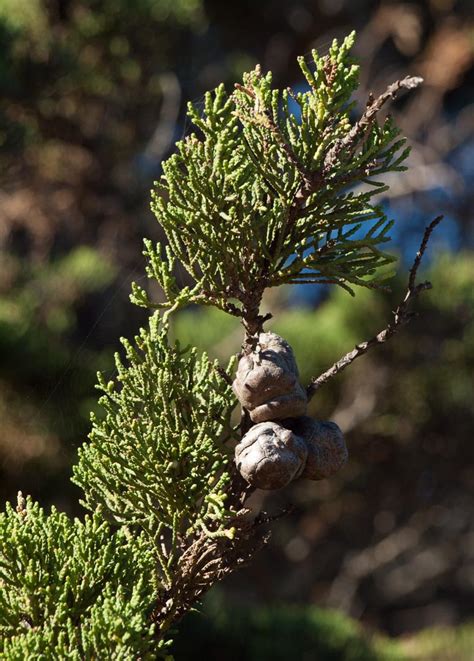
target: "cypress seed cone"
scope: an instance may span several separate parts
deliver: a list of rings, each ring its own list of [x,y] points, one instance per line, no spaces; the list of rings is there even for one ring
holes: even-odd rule
[[[285,425],[270,421],[254,425],[243,437],[235,449],[235,461],[238,469],[243,478],[254,487],[265,490],[274,490],[282,488],[299,477],[314,480],[320,480],[330,477],[340,470],[347,461],[348,453],[343,435],[339,427],[334,422],[314,420],[306,415],[299,418],[285,421]]]
[[[240,474],[248,483],[257,488],[267,490],[273,490],[282,488],[301,475],[306,463],[307,455],[307,448],[305,442],[290,430],[272,421],[255,424],[243,437],[235,449],[235,461]]]
[[[339,427],[333,422],[315,420],[307,416],[302,417],[289,421],[285,421],[286,426],[305,442],[307,449],[307,459],[300,477],[312,480],[320,480],[329,477],[339,471],[348,460],[348,452],[344,437]]]
[[[274,333],[268,332],[259,334],[258,350],[244,356],[240,359],[235,379],[233,383],[233,388],[242,406],[248,410],[252,422],[256,423],[300,416],[306,414],[307,402],[306,392],[298,381],[298,370],[292,349],[284,339]]]

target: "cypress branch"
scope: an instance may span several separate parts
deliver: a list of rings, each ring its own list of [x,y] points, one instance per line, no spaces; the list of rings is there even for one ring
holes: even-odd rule
[[[335,283],[353,293],[353,286],[384,288],[379,269],[395,261],[384,249],[392,223],[371,199],[385,185],[376,178],[390,171],[399,170],[409,151],[390,117],[379,123],[376,118],[384,105],[402,89],[412,89],[422,80],[408,77],[391,85],[378,99],[371,98],[359,121],[352,120],[353,104],[350,98],[358,83],[358,69],[349,56],[354,39],[353,33],[340,44],[335,41],[326,57],[313,50],[311,66],[300,57],[299,63],[310,90],[296,94],[273,88],[271,73],[263,74],[259,67],[245,76],[230,95],[221,86],[206,95],[202,114],[190,103],[189,116],[196,131],[177,144],[177,152],[163,164],[164,173],[153,194],[152,207],[170,242],[165,259],[160,248],[147,243],[148,275],[158,281],[168,299],[159,307],[174,310],[190,302],[212,305],[244,319],[250,336],[262,326],[257,309],[265,288],[294,283]],[[179,291],[171,275],[173,260],[180,261],[197,286]],[[137,286],[131,298],[140,305],[155,306]],[[297,105],[302,118],[296,119],[289,102]],[[357,193],[359,183],[372,185]]]
[[[313,50],[311,64],[298,60],[309,91],[297,93],[273,87],[271,73],[264,74],[259,67],[247,74],[229,95],[222,85],[206,96],[202,113],[190,103],[188,111],[195,132],[177,144],[177,150],[163,165],[163,175],[152,195],[152,207],[167,236],[167,247],[145,240],[146,273],[163,289],[164,302],[153,302],[138,284],[132,285],[132,302],[154,310],[147,325],[132,341],[122,340],[123,354],[116,354],[116,377],[109,381],[98,374],[101,413],[93,416],[89,441],[82,446],[72,480],[83,490],[83,504],[90,512],[81,523],[53,510],[48,516],[38,505],[20,495],[16,510],[9,505],[0,517],[0,657],[7,659],[66,658],[167,659],[171,629],[216,581],[248,562],[267,539],[260,526],[270,520],[263,514],[255,516],[243,505],[256,486],[243,479],[228,444],[238,441],[252,476],[269,466],[277,484],[286,473],[278,461],[292,461],[292,477],[330,475],[347,457],[343,436],[334,423],[320,423],[305,417],[307,397],[369,348],[390,338],[409,317],[408,303],[429,284],[415,285],[416,272],[436,221],[429,226],[411,272],[408,291],[391,324],[383,333],[360,346],[311,383],[306,392],[297,382],[298,370],[290,348],[282,338],[267,336],[266,341],[280,349],[262,356],[262,329],[271,314],[259,314],[264,289],[287,284],[334,283],[354,295],[354,287],[383,288],[392,256],[384,250],[393,223],[372,198],[385,190],[384,173],[401,170],[409,151],[390,117],[380,121],[379,112],[400,90],[416,87],[421,79],[408,77],[391,85],[379,98],[371,98],[357,121],[351,96],[358,85],[358,68],[350,58],[353,34],[340,43],[334,41],[327,56]],[[241,319],[245,329],[243,382],[252,395],[242,407],[240,425],[234,425],[231,417],[237,401],[231,387],[235,359],[225,369],[192,347],[184,348],[169,339],[168,321],[171,314],[187,304],[211,305]],[[266,434],[254,434],[251,406],[270,417],[280,407],[289,412],[296,396],[300,407],[300,421],[261,419]],[[189,275],[193,284],[180,288],[173,273],[178,261]],[[251,391],[255,383],[263,384],[260,392]]]

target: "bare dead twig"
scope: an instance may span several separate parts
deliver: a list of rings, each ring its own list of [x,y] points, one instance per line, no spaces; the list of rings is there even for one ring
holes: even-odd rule
[[[328,173],[338,161],[338,157],[342,150],[350,150],[354,148],[357,143],[359,138],[372,124],[377,114],[382,108],[388,100],[395,98],[398,92],[402,89],[412,90],[419,86],[424,80],[420,77],[412,77],[408,76],[388,86],[385,92],[375,99],[369,98],[366,109],[362,116],[345,136],[336,142],[326,155],[324,162],[324,172]]]
[[[431,282],[416,283],[417,272],[433,231],[444,217],[438,216],[426,227],[421,244],[409,273],[408,285],[405,297],[395,310],[393,319],[386,328],[370,339],[357,345],[354,349],[346,354],[318,377],[313,378],[307,389],[308,401],[312,398],[318,389],[346,368],[357,358],[363,355],[373,347],[384,343],[397,333],[399,329],[409,321],[414,315],[409,310],[410,302],[423,291],[432,288]]]

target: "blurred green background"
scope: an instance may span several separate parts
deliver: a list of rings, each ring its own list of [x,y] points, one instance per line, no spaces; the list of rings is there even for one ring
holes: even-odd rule
[[[199,104],[205,91],[224,80],[228,86],[257,62],[274,72],[277,85],[302,86],[295,57],[316,47],[324,53],[333,38],[358,29],[356,55],[363,67],[358,101],[407,73],[424,76],[424,88],[394,104],[392,111],[413,146],[409,172],[390,176],[391,191],[381,200],[398,223],[392,248],[401,258],[392,294],[359,291],[355,301],[342,291],[309,287],[270,293],[264,305],[275,314],[270,326],[293,344],[304,381],[324,370],[344,353],[385,326],[403,291],[405,275],[426,223],[440,212],[446,216],[431,246],[424,274],[435,287],[419,301],[419,317],[389,344],[370,353],[320,391],[312,404],[312,414],[337,421],[346,434],[351,454],[349,464],[335,480],[300,484],[270,497],[256,493],[254,503],[274,513],[291,502],[294,512],[274,525],[270,543],[250,567],[233,576],[209,596],[202,616],[190,615],[175,643],[177,658],[189,658],[199,650],[208,659],[473,659],[474,637],[469,622],[474,610],[474,223],[474,130],[474,24],[471,0],[378,1],[360,0],[273,0],[221,2],[209,0],[0,0],[0,493],[2,500],[14,498],[18,489],[75,514],[80,512],[78,491],[69,481],[71,464],[89,429],[89,412],[95,407],[95,371],[112,372],[112,356],[121,335],[132,336],[145,316],[127,302],[131,280],[143,281],[142,238],[161,239],[160,229],[149,210],[149,191],[174,143],[189,131],[184,105],[190,99]],[[174,321],[175,335],[225,359],[240,346],[240,331],[234,320],[212,310],[187,310]]]

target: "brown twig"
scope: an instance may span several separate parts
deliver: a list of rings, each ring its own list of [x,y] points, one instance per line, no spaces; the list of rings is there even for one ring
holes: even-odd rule
[[[357,358],[363,355],[373,347],[384,343],[397,333],[399,329],[414,316],[409,310],[410,302],[425,290],[431,289],[431,282],[416,283],[417,272],[426,249],[431,235],[436,226],[440,223],[443,217],[439,215],[426,227],[421,244],[409,273],[408,287],[404,298],[395,311],[393,319],[386,328],[370,339],[357,345],[354,349],[342,357],[320,376],[313,378],[307,389],[308,401],[312,398],[318,389],[346,368]]]
[[[323,170],[326,174],[331,170],[338,161],[341,150],[351,151],[355,146],[361,134],[365,133],[372,124],[377,114],[382,108],[388,100],[395,98],[398,92],[402,89],[410,90],[419,86],[424,80],[420,77],[412,77],[408,76],[403,79],[399,80],[388,86],[385,92],[375,99],[369,98],[366,109],[362,116],[345,136],[337,141],[327,153],[324,162]]]

